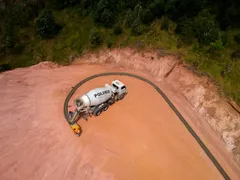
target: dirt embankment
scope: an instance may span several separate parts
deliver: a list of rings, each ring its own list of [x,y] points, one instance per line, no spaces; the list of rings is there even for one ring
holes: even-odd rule
[[[199,122],[193,122],[196,126],[203,125],[203,131],[209,129],[209,127],[213,130],[224,143],[227,150],[234,154],[234,158],[240,165],[240,120],[239,107],[235,104],[231,103],[225,98],[220,96],[217,88],[208,77],[200,77],[187,68],[178,58],[170,56],[162,57],[161,51],[140,51],[124,48],[126,49],[118,49],[102,51],[94,54],[86,54],[80,59],[75,61],[74,64],[87,63],[111,64],[113,68],[116,67],[120,67],[124,70],[125,68],[140,72],[146,73],[152,76],[157,81],[161,83],[164,90],[164,84],[171,89],[173,94],[174,93],[184,97],[190,105],[189,107],[193,109],[200,118]],[[170,99],[177,104],[177,99],[171,99],[171,95],[169,92]],[[206,127],[206,121],[208,125]]]

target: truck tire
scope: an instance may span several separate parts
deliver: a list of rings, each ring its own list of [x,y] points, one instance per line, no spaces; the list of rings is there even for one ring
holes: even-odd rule
[[[103,109],[96,108],[93,113],[94,116],[99,116],[101,114],[102,110]]]
[[[115,100],[114,99],[110,99],[108,102],[109,105],[111,105],[115,103]]]
[[[123,94],[119,96],[118,99],[121,100],[125,97],[125,94]]]
[[[103,110],[106,111],[108,109],[109,105],[106,103],[104,106]]]

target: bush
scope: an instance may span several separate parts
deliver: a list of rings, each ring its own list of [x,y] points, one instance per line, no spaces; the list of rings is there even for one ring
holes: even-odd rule
[[[240,33],[236,34],[238,35],[235,35],[234,39],[237,44],[240,45]]]
[[[228,62],[225,67],[221,70],[221,76],[224,78],[232,71],[233,67],[233,63],[232,62]]]
[[[225,31],[226,32],[221,32],[220,37],[220,38],[222,42],[223,46],[227,45],[229,37],[228,33]]]
[[[135,6],[133,13],[134,18],[136,19],[140,18],[138,19],[141,19],[141,17],[143,10],[142,6],[138,4],[138,5]]]
[[[110,41],[107,42],[107,47],[110,48],[112,47],[113,43]]]
[[[130,28],[131,27],[133,23],[135,18],[132,10],[130,9],[129,9],[126,14],[125,18],[125,22],[126,26]]]
[[[88,16],[89,15],[89,11],[86,9],[84,9],[82,10],[80,15],[84,18]]]
[[[103,9],[105,10],[101,13],[101,17],[100,22],[106,27],[112,27],[112,26],[114,23],[114,17],[113,13],[109,10],[107,9]]]
[[[163,17],[162,20],[161,26],[161,30],[165,30],[168,31],[169,27],[169,19],[167,17]]]
[[[152,13],[155,17],[161,17],[164,13],[164,5],[165,7],[164,2],[164,0],[154,0],[150,5],[150,9]]]
[[[120,25],[116,25],[113,30],[114,34],[116,35],[120,35],[122,33],[122,29]]]
[[[152,21],[154,17],[154,16],[149,9],[145,9],[147,10],[143,10],[141,18],[143,23],[146,24],[150,24]]]
[[[96,32],[96,29],[92,29],[90,33],[89,40],[90,40],[90,44],[92,47],[96,47],[102,44],[102,39],[100,34],[97,30]]]
[[[124,2],[124,7],[133,9],[136,5],[138,2],[139,4],[139,0],[122,0],[123,4]],[[121,1],[120,0],[120,2],[121,2]]]
[[[132,29],[132,34],[137,35],[138,35],[142,34],[143,30],[143,28],[141,24],[142,22],[141,20],[143,12],[142,6],[138,4],[138,5],[135,6],[134,11],[129,10],[126,15],[126,25]]]
[[[231,55],[231,58],[235,60],[238,59],[240,59],[240,50],[238,49],[234,51],[233,51]]]
[[[12,23],[11,22],[7,22],[4,28],[3,36],[2,40],[2,44],[4,51],[8,52],[12,49],[13,49],[16,43],[16,41],[14,33],[14,27]]]
[[[135,20],[132,25],[132,34],[137,35],[138,35],[142,34],[143,30],[143,27],[141,25],[141,21],[139,18]]]
[[[195,19],[194,17],[193,28],[195,37],[196,37],[201,44],[209,45],[212,42],[214,42],[220,39],[220,31],[213,17],[210,13],[206,11],[201,11]]]
[[[188,34],[193,35],[193,29],[192,25],[193,27],[193,21],[192,23],[191,19],[183,18],[178,21],[181,21],[177,23],[177,28],[176,26],[175,32],[184,36],[188,35],[190,35]]]
[[[221,54],[220,55],[221,52],[224,48],[223,44],[221,40],[216,40],[218,41],[212,42],[210,44],[209,52],[214,55],[220,56]]]
[[[1,64],[0,67],[0,72],[7,71],[7,70],[11,70],[11,66],[8,64]]]
[[[112,7],[108,0],[102,0],[98,2],[97,7],[94,13],[94,19],[95,23],[102,24],[106,27],[110,27],[114,24],[115,18],[114,14],[111,7]]]
[[[214,51],[219,51],[224,49],[223,44],[221,40],[216,40],[218,41],[212,42],[210,44],[210,49]]]
[[[24,0],[25,1],[20,1],[13,4],[4,10],[2,15],[3,15],[2,19],[0,20],[7,21],[12,21],[14,25],[18,25],[22,27],[29,25],[29,22],[34,19],[38,11],[41,7],[34,4],[33,2]],[[1,10],[1,6],[0,8]]]
[[[129,28],[133,26],[134,21],[136,21],[136,20],[141,22],[141,18],[143,10],[142,11],[142,6],[140,5],[136,5],[133,11],[130,9],[129,9],[126,14],[125,21],[128,28],[129,26]]]
[[[55,9],[59,10],[63,9],[67,7],[73,6],[79,3],[79,0],[49,0],[51,6]]]
[[[36,19],[36,32],[42,37],[40,38],[47,39],[52,38],[57,35],[60,29],[60,26],[56,24],[55,20],[51,12],[47,10],[43,10]]]
[[[94,0],[84,0],[86,1],[81,1],[81,3],[82,3],[84,8],[87,9],[92,9],[94,5]]]
[[[190,19],[186,19],[177,24],[177,26],[175,30],[175,33],[177,33],[181,35],[180,40],[185,44],[192,44],[194,40],[194,35],[192,25],[192,21]]]

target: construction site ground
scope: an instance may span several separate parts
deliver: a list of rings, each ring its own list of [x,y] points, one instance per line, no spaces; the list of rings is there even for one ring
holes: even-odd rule
[[[63,115],[63,105],[66,97],[73,86],[83,79],[98,73],[114,71],[120,71],[124,69],[104,65],[98,65],[78,64],[65,67],[59,67],[51,63],[47,63],[26,68],[18,69],[0,74],[0,94],[1,100],[0,117],[0,179],[6,180],[19,179],[59,179],[73,180],[94,179],[122,180],[171,179],[224,179],[211,161],[166,102],[153,87],[142,81],[130,77],[118,76],[109,76],[96,78],[86,83],[77,90],[69,104],[69,110],[74,109],[72,100],[97,87],[101,87],[115,79],[119,79],[127,86],[128,94],[123,100],[116,103],[98,117],[91,117],[86,121],[82,119],[78,122],[84,133],[79,137],[75,136]],[[221,141],[205,127],[195,128],[202,125],[193,123],[196,116],[184,99],[180,97],[163,84],[158,84],[169,97],[217,159],[232,179],[239,179],[239,171],[222,147]],[[140,75],[151,80],[151,77],[144,73],[125,68],[124,71]]]

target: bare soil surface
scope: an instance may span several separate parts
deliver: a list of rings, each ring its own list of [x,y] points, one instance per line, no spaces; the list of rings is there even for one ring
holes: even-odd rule
[[[230,156],[240,165],[240,107],[230,100],[220,95],[217,87],[211,80],[211,79],[205,76],[198,75],[180,61],[178,57],[174,56],[164,56],[163,52],[160,48],[159,50],[141,51],[135,49],[123,48],[124,49],[103,50],[93,54],[86,53],[85,56],[74,62],[77,64],[81,63],[102,64],[112,64],[113,68],[119,67],[131,69],[137,72],[143,72],[149,75],[153,79],[158,82],[162,89],[166,88],[164,92],[166,93],[179,94],[171,97],[171,101],[176,101],[185,99],[189,106],[198,116],[198,120],[191,121],[196,125],[202,124],[207,132],[209,131],[205,128],[213,129],[208,132],[211,134],[215,133],[221,141],[226,150],[230,152]],[[180,110],[183,108],[181,104],[176,104]],[[198,126],[197,130],[199,130]]]
[[[97,73],[115,71],[126,71],[146,77],[159,85],[183,114],[215,156],[232,179],[240,179],[240,171],[228,153],[224,148],[224,144],[206,123],[199,119],[192,106],[186,98],[166,83],[159,81],[148,73],[123,66],[107,65],[99,65],[81,64],[77,63],[67,67],[60,67],[51,63],[43,63],[27,68],[18,69],[0,74],[0,98],[1,102],[0,113],[0,179],[70,179],[138,179],[222,179],[221,175],[207,156],[160,95],[150,86],[143,82],[129,77],[117,76],[110,76],[93,79],[82,86],[73,97],[80,96],[93,88],[100,87],[116,78],[122,81],[126,84],[129,93],[123,100],[116,103],[100,116],[89,118],[88,122],[81,119],[79,123],[84,131],[80,138],[75,136],[63,116],[63,103],[68,93],[74,85],[84,78]]]

